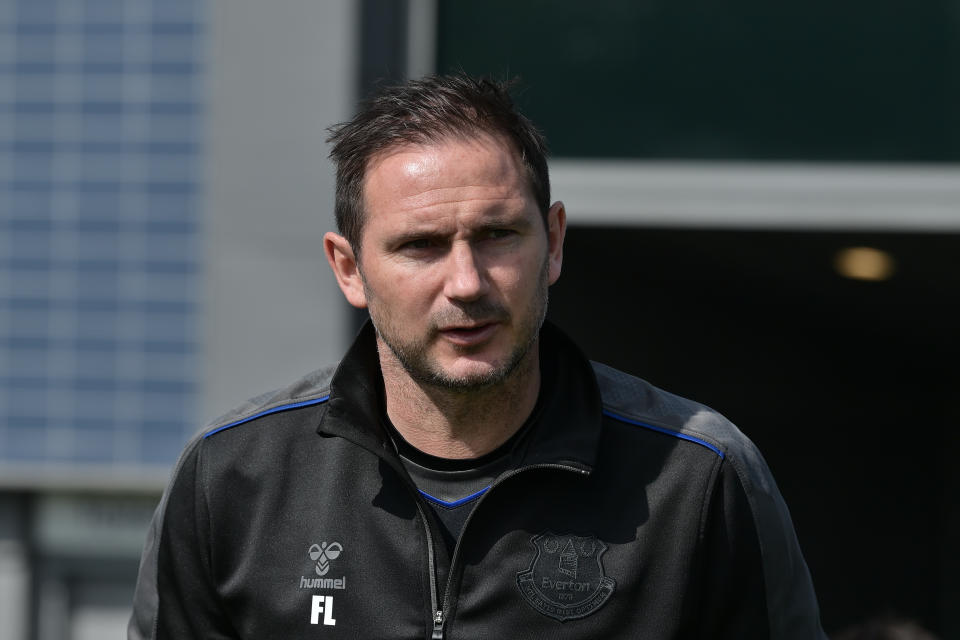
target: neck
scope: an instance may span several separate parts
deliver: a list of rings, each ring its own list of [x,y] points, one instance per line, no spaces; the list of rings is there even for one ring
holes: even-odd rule
[[[516,368],[500,383],[474,390],[452,390],[422,383],[414,380],[385,344],[378,339],[378,349],[385,389],[387,414],[395,428],[409,444],[428,454],[442,458],[459,459],[479,457],[494,450],[517,432],[533,411],[540,390],[539,344],[534,344]]]

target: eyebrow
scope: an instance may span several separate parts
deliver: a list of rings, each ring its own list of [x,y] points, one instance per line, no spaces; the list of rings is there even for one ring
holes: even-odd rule
[[[507,227],[526,229],[534,225],[532,220],[523,212],[505,212],[500,211],[484,216],[483,220],[470,229],[471,233],[480,233],[493,229]],[[429,222],[418,223],[414,222],[409,229],[399,230],[395,233],[388,236],[388,242],[392,244],[400,244],[421,238],[440,238],[450,235],[439,225]]]

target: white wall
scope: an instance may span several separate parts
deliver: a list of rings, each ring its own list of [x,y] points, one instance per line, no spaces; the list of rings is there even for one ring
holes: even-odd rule
[[[339,358],[348,339],[348,310],[323,258],[321,236],[333,227],[333,170],[327,158],[326,126],[349,118],[355,105],[358,3],[347,0],[213,0],[211,4],[206,199],[206,272],[204,299],[204,372],[201,411],[206,421],[253,395],[283,385],[306,372]]]

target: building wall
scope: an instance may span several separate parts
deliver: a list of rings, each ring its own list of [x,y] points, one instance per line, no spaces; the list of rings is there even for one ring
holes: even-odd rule
[[[326,158],[325,127],[349,116],[355,97],[357,30],[353,1],[125,0],[90,2],[25,0],[0,4],[0,617],[0,640],[52,640],[123,637],[147,523],[178,452],[201,424],[250,396],[282,384],[339,356],[348,340],[351,317],[325,265],[321,234],[333,228],[332,170]]]

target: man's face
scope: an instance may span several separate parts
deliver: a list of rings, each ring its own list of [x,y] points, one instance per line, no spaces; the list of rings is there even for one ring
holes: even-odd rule
[[[359,270],[363,299],[382,342],[416,381],[453,389],[473,389],[503,381],[526,357],[536,357],[533,348],[546,310],[548,286],[559,277],[565,218],[560,202],[549,209],[547,230],[516,153],[501,139],[485,136],[468,140],[453,139],[435,144],[401,146],[374,158],[367,171],[364,187],[365,224],[362,234]]]

